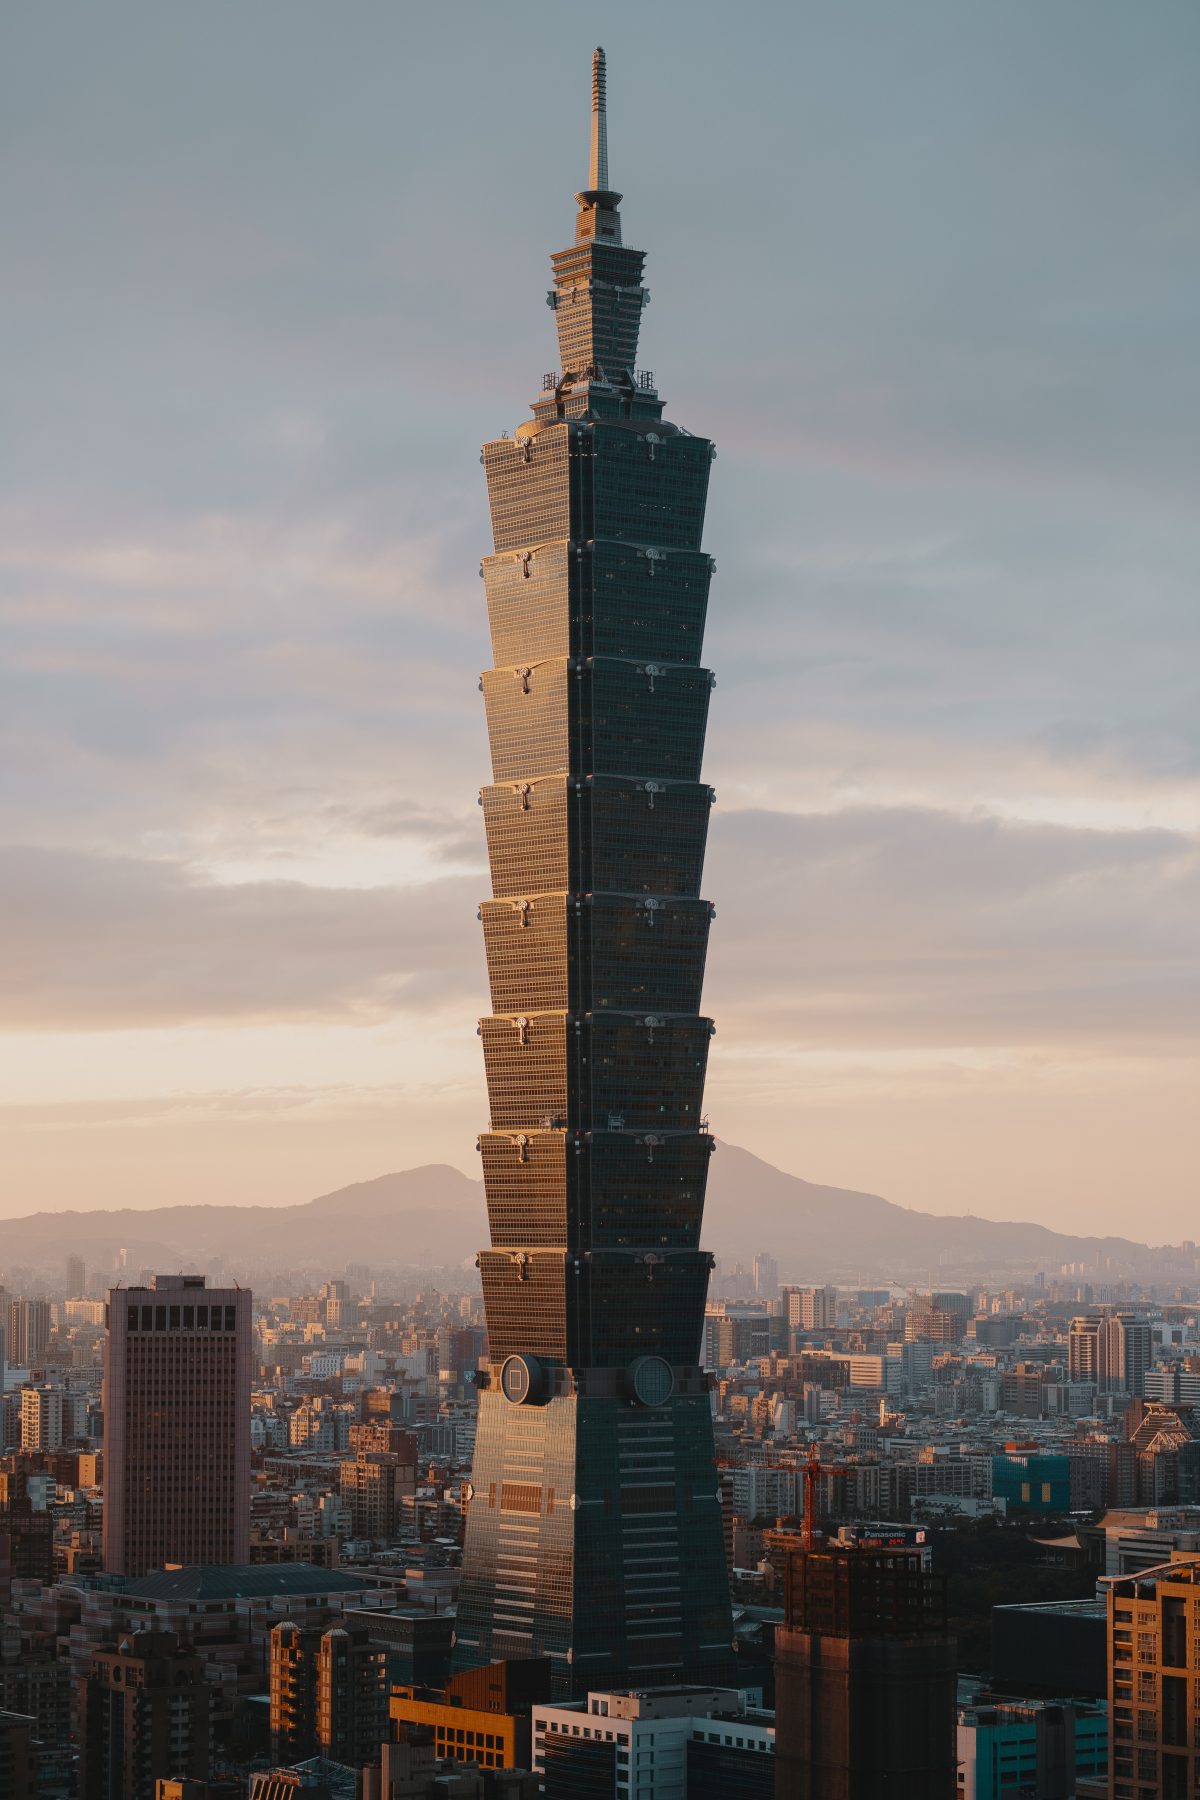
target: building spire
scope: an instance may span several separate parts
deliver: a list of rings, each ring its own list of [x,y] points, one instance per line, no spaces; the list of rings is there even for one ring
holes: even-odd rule
[[[597,47],[593,54],[590,152],[588,189],[592,191],[609,191],[606,95],[606,57],[602,47]]]
[[[607,241],[620,245],[621,229],[618,211],[621,195],[610,189],[607,128],[607,75],[605,50],[597,46],[592,58],[592,95],[588,187],[576,197],[580,208],[576,228],[576,242]]]

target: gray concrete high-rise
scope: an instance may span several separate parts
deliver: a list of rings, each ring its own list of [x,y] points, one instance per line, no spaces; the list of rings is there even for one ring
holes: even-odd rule
[[[103,1555],[107,1572],[138,1576],[167,1564],[241,1564],[249,1562],[250,1463],[251,1295],[248,1289],[208,1289],[201,1275],[158,1275],[149,1288],[116,1288],[108,1296],[103,1385],[105,1432]]]
[[[30,1369],[44,1357],[49,1344],[51,1332],[51,1314],[49,1301],[40,1298],[11,1300],[8,1311],[7,1359],[12,1366]]]
[[[1071,1382],[1092,1383],[1100,1393],[1125,1393],[1135,1396],[1144,1396],[1147,1372],[1153,1359],[1152,1329],[1148,1321],[1131,1313],[1098,1310],[1072,1318],[1068,1333],[1068,1375]]]

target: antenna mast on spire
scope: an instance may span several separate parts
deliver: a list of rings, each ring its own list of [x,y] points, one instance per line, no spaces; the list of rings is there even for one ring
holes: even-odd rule
[[[606,96],[606,59],[604,49],[598,46],[594,51],[592,65],[592,98],[590,154],[588,188],[592,191],[609,191]]]
[[[621,223],[618,212],[621,196],[610,188],[607,123],[607,78],[606,57],[603,48],[596,47],[592,61],[592,95],[588,186],[575,197],[580,210],[576,222],[576,243],[604,243],[621,246]]]

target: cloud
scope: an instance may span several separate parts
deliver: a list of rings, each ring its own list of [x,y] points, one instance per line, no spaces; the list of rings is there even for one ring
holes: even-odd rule
[[[706,1002],[735,1044],[803,1049],[1081,1044],[1176,1046],[1196,1039],[1200,1017],[1200,840],[1173,831],[1084,831],[912,808],[862,809],[816,814],[717,810],[705,888],[718,902]],[[214,881],[178,862],[19,848],[5,852],[6,927],[0,983],[8,1029],[90,1029],[214,1021],[343,1018],[375,1023],[398,1012],[470,1019],[487,1005],[475,907],[486,885],[474,875],[447,875],[409,886],[337,887],[290,880]],[[423,822],[401,809],[372,828],[405,833]]]
[[[156,1126],[173,1123],[294,1120],[317,1114],[326,1119],[393,1118],[413,1096],[413,1089],[398,1083],[388,1087],[352,1086],[279,1086],[219,1089],[211,1091],[36,1103],[0,1103],[0,1122],[5,1130],[52,1131]]]
[[[2,855],[6,924],[0,954],[0,1016],[6,1029],[103,1029],[239,1019],[243,1021],[349,1019],[372,1023],[409,1007],[431,1012],[458,1007],[469,1013],[480,992],[477,940],[471,929],[478,885],[464,878],[448,878],[410,889],[321,889],[290,881],[214,883],[177,864],[10,846]]]
[[[706,888],[718,902],[706,1002],[736,1041],[811,1049],[851,1046],[1175,1045],[1200,1038],[1200,840],[1179,833],[1075,830],[917,809],[863,809],[807,816],[745,811],[715,817]]]

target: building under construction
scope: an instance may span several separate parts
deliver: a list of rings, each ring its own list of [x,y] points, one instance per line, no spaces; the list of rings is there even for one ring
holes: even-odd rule
[[[950,1800],[956,1791],[956,1643],[947,1628],[944,1578],[922,1567],[921,1550],[833,1544],[792,1552],[785,1571],[785,1621],[776,1636],[776,1792],[783,1800]]]

